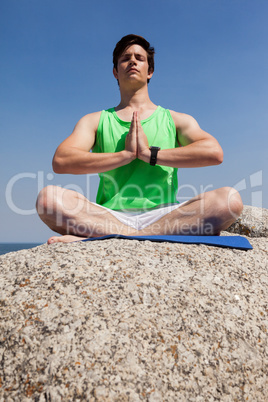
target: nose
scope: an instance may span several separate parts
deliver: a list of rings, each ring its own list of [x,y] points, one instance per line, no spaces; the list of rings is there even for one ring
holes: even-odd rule
[[[130,66],[131,65],[136,64],[136,60],[135,55],[132,55],[130,60],[129,61]]]

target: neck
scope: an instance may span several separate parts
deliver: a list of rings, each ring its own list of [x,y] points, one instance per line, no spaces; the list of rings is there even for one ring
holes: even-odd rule
[[[138,111],[145,110],[143,109],[149,108],[153,105],[154,105],[152,101],[151,101],[149,97],[147,85],[146,86],[146,87],[139,88],[137,91],[137,89],[133,90],[134,89],[123,90],[120,88],[121,99],[120,103],[117,107],[116,109],[118,110],[128,108]]]

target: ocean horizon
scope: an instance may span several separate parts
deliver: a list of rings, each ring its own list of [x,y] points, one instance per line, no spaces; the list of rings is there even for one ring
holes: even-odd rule
[[[6,242],[8,243],[0,243],[0,255],[6,254],[7,253],[21,250],[25,249],[29,249],[40,245],[44,243],[10,243]]]

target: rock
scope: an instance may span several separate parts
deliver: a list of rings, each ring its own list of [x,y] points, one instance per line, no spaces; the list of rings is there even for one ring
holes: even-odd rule
[[[235,233],[252,237],[268,237],[268,209],[264,209],[255,207],[247,206],[245,205],[241,216],[226,230],[231,233]]]
[[[100,241],[45,245],[0,256],[0,401],[153,401],[206,401],[211,400],[232,401],[237,400],[266,401],[268,393],[267,300],[267,237],[250,237],[253,250],[246,251],[200,245],[143,242],[114,239]],[[260,233],[267,233],[267,227],[263,226]],[[224,231],[223,235],[233,235]]]

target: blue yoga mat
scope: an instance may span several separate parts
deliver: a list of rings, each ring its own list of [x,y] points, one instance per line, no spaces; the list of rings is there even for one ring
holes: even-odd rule
[[[104,236],[95,238],[89,238],[81,241],[86,241],[103,240],[112,238],[125,239],[145,241],[146,240],[157,242],[170,242],[175,243],[198,244],[203,244],[213,246],[233,248],[247,250],[253,249],[253,248],[247,239],[241,236],[191,236],[169,235],[141,236],[128,236],[117,234],[112,234]]]

